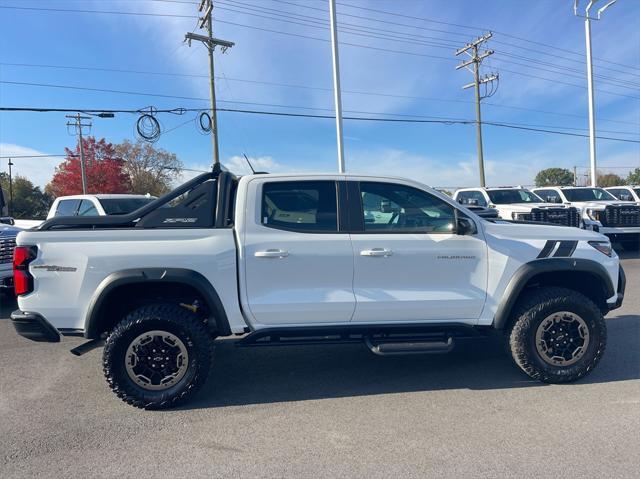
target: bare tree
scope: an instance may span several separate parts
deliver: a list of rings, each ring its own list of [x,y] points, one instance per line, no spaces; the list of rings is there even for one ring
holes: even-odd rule
[[[149,194],[157,196],[164,194],[172,189],[172,184],[179,176],[183,167],[182,163],[175,154],[162,149],[156,149],[150,144],[140,141],[133,143],[125,139],[121,144],[116,145],[116,155],[124,160],[124,170],[130,178],[133,193],[140,194]]]

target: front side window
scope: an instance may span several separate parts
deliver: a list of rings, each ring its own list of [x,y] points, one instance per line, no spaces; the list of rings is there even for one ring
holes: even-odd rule
[[[563,191],[568,200],[572,202],[599,201],[614,201],[617,199],[605,190],[601,188],[577,188],[573,189],[567,189]]]
[[[531,203],[537,203],[541,202],[541,199],[533,193],[524,189],[502,189],[498,190],[494,190],[488,191],[489,198],[493,204],[508,204]]]
[[[364,225],[364,232],[415,233],[453,233],[455,229],[455,209],[444,201],[423,191],[407,186],[389,183],[361,182],[360,187],[362,201]]]
[[[55,216],[75,216],[80,202],[80,200],[74,199],[70,199],[68,200],[61,200],[58,204],[56,209]]]
[[[86,199],[81,201],[78,211],[78,216],[98,216],[99,214],[95,206],[92,201]]]
[[[335,181],[287,181],[285,182],[271,182],[263,184],[262,201],[262,216],[261,221],[264,226],[302,232],[338,232],[337,197],[337,190]]]

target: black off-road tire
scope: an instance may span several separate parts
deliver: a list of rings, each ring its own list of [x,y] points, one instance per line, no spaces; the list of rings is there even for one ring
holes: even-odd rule
[[[520,300],[514,311],[514,321],[508,333],[508,345],[515,363],[530,377],[547,383],[566,383],[578,380],[594,369],[602,357],[605,350],[607,334],[605,321],[601,311],[589,298],[578,292],[569,289],[557,287],[544,287],[532,291]],[[583,355],[573,365],[557,366],[544,361],[536,346],[536,331],[545,318],[555,313],[564,311],[573,313],[581,317],[587,325],[589,336],[589,342]]]
[[[211,367],[213,347],[213,337],[200,318],[188,310],[176,304],[156,303],[141,307],[128,314],[113,330],[106,341],[103,354],[103,369],[108,385],[120,399],[133,406],[146,409],[162,409],[174,407],[188,400],[201,388],[206,381]],[[135,383],[126,371],[125,358],[128,347],[139,335],[154,330],[167,331],[181,340],[188,352],[188,365],[183,377],[168,389],[157,391],[148,390]]]

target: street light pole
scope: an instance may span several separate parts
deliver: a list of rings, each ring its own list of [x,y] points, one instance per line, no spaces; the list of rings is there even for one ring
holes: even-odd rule
[[[595,107],[594,98],[593,73],[591,35],[591,20],[600,20],[602,13],[609,7],[614,4],[617,0],[610,1],[597,11],[597,17],[590,17],[590,11],[593,6],[598,0],[590,0],[585,9],[585,15],[578,14],[578,10],[579,0],[574,0],[574,15],[585,18],[585,32],[588,92],[589,134],[590,165],[591,169],[591,186],[596,188],[597,184],[596,142],[595,139],[596,135],[595,128]]]
[[[336,125],[338,160],[338,169],[339,173],[345,173],[345,168],[343,138],[342,111],[340,79],[339,65],[338,38],[335,0],[329,0],[330,14],[331,34],[333,69],[334,97],[335,105]]]

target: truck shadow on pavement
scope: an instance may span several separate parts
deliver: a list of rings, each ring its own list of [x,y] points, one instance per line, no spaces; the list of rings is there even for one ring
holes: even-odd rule
[[[453,352],[445,355],[425,355],[382,357],[374,355],[362,345],[337,345],[294,347],[269,347],[246,349],[235,348],[233,339],[217,341],[212,374],[202,391],[182,409],[191,409],[375,395],[455,389],[485,390],[514,388],[547,387],[547,385],[530,379],[516,367],[497,339],[459,342]],[[636,379],[640,378],[640,315],[622,315],[608,320],[609,341],[605,356],[594,372],[576,384],[603,383]]]

